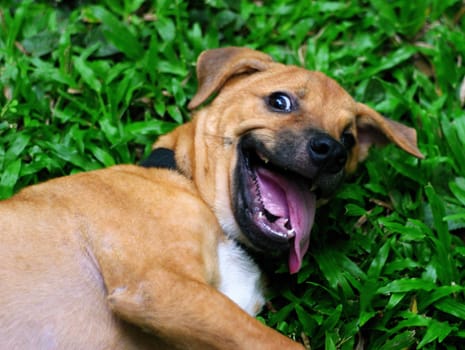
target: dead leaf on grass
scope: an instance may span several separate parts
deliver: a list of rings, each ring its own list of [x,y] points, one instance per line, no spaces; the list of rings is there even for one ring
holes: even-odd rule
[[[464,106],[465,104],[465,77],[464,77],[461,84],[459,92],[459,95],[461,106]]]

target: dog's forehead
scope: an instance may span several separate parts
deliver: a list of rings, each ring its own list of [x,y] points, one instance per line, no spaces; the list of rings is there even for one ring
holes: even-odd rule
[[[328,104],[345,105],[352,106],[353,100],[351,97],[337,82],[323,73],[316,71],[310,71],[306,69],[295,66],[289,66],[280,64],[276,64],[273,68],[263,73],[262,80],[269,80],[268,89],[275,90],[288,91],[293,93],[301,100],[317,99],[320,103]]]
[[[271,93],[278,91],[291,93],[296,99],[301,113],[308,119],[312,119],[314,126],[323,129],[332,134],[339,134],[342,128],[347,128],[354,120],[355,114],[357,110],[356,103],[352,97],[333,79],[320,72],[309,70],[295,66],[289,66],[280,64],[276,64],[270,69],[261,73],[256,75],[255,79],[257,79],[255,84],[249,84],[250,89],[255,89],[255,93],[265,96]],[[256,91],[259,86],[260,92]]]

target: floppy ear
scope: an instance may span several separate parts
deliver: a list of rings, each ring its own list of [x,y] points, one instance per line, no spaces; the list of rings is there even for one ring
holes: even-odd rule
[[[364,160],[368,154],[369,148],[373,145],[386,145],[389,141],[394,143],[405,151],[418,158],[425,158],[417,146],[417,137],[416,130],[397,122],[384,117],[369,107],[361,103],[357,103],[358,114],[356,123],[357,127],[359,150],[359,161]]]
[[[229,78],[235,75],[239,74],[266,70],[272,61],[271,57],[265,54],[248,48],[233,47],[222,48],[204,51],[198,58],[197,65],[198,91],[188,105],[189,110],[197,107],[201,104],[213,94],[219,91]]]

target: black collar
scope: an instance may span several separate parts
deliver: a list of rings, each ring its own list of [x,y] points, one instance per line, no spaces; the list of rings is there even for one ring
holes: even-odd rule
[[[175,154],[173,150],[165,148],[155,148],[148,157],[141,161],[138,165],[149,168],[153,167],[158,168],[162,168],[174,170],[177,170],[177,166],[175,158]]]

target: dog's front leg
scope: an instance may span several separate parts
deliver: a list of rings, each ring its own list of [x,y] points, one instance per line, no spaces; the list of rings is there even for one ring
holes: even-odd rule
[[[145,329],[183,349],[229,349],[233,350],[246,349],[262,350],[303,349],[301,345],[267,327],[243,311],[233,302],[210,286],[201,282],[183,277],[171,272],[163,271],[145,276],[146,280],[131,286],[122,286],[111,290],[108,298],[111,307],[118,316]]]

